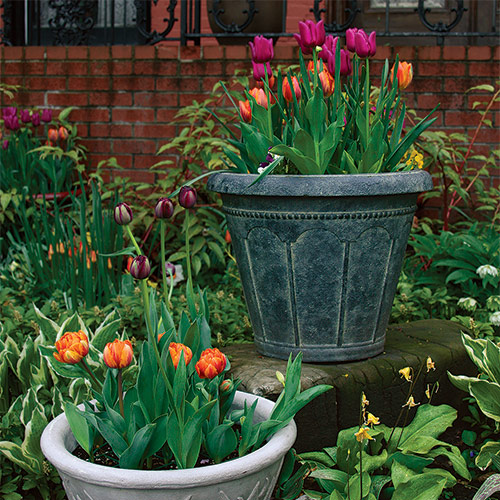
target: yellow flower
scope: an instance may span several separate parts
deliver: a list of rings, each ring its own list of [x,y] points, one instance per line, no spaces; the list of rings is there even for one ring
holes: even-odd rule
[[[364,408],[369,405],[369,400],[367,400],[366,396],[363,391],[362,396],[362,404],[363,408]]]
[[[369,432],[368,434],[369,428],[365,427],[360,427],[359,431],[356,433],[355,434],[356,438],[358,442],[362,442],[366,439],[370,440],[374,440],[374,438],[370,436]]]
[[[430,386],[428,383],[425,393],[425,394],[429,400],[431,399]]]
[[[376,425],[380,424],[380,419],[372,414],[368,412],[367,418],[366,421],[366,425]]]
[[[278,371],[276,371],[276,377],[279,382],[284,386],[285,386],[285,378],[282,372]]]
[[[428,356],[426,361],[427,371],[428,373],[431,369],[434,370],[435,370],[435,364],[431,358],[432,357]]]
[[[399,370],[400,375],[406,379],[406,381],[411,382],[411,367],[406,367],[404,368]]]
[[[419,405],[421,403],[415,403],[413,396],[410,396],[410,397],[405,405],[402,406],[404,407],[409,406],[407,407],[412,408]]]

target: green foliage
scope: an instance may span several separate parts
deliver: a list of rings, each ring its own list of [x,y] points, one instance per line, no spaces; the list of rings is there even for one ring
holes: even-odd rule
[[[4,261],[0,263],[1,279],[5,286],[21,289],[38,297],[50,297],[56,289],[66,294],[67,307],[76,310],[83,302],[89,308],[95,305],[103,305],[122,291],[121,269],[122,259],[103,257],[114,249],[121,248],[123,239],[121,227],[115,224],[111,208],[103,208],[103,198],[116,204],[118,197],[117,193],[109,192],[102,195],[97,184],[91,183],[90,199],[83,188],[79,196],[71,195],[69,206],[60,205],[56,200],[51,201],[44,199],[34,203],[26,200],[19,200],[17,215],[22,227],[12,227],[7,235],[10,245],[9,251]]]
[[[470,358],[477,367],[480,373],[479,377],[456,376],[448,373],[451,382],[461,390],[466,391],[474,398],[481,412],[487,417],[494,420],[497,433],[500,427],[500,347],[489,340],[481,339],[474,339],[463,333],[462,341]],[[487,441],[481,448],[475,462],[479,468],[484,469],[490,466],[494,457],[500,458],[500,441]]]

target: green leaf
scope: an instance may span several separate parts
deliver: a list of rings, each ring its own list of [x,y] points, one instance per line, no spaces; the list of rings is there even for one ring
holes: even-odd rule
[[[438,475],[426,474],[420,474],[410,478],[408,481],[401,484],[395,490],[391,500],[438,500],[446,484],[446,479]]]
[[[472,500],[485,500],[489,499],[494,492],[500,491],[500,474],[493,474],[487,478],[479,489],[474,496]]]
[[[94,429],[82,415],[83,412],[77,408],[72,402],[66,402],[64,405],[64,411],[72,432],[75,438],[82,448],[90,455],[93,445],[95,433]]]
[[[145,452],[154,432],[155,424],[147,424],[146,426],[138,430],[135,434],[132,443],[120,456],[119,464],[120,468],[129,469],[140,469],[143,461],[146,457]]]
[[[103,321],[95,331],[90,341],[94,348],[101,352],[103,351],[107,343],[111,342],[118,337],[117,332],[120,325],[121,319],[119,315],[118,311],[114,310],[107,315]]]
[[[482,446],[478,455],[475,461],[476,465],[481,469],[484,470],[491,464],[493,455],[500,456],[500,442],[489,441]]]
[[[305,175],[320,174],[322,173],[321,168],[314,160],[306,156],[297,149],[292,147],[287,146],[282,144],[275,146],[271,149],[271,152],[285,157],[294,164],[301,173]]]
[[[208,453],[215,463],[221,463],[221,461],[237,449],[238,441],[236,434],[232,428],[232,423],[221,424],[210,431],[206,438],[205,444]]]
[[[432,450],[427,453],[428,457],[446,456],[452,464],[455,471],[459,474],[465,479],[470,480],[471,476],[464,458],[461,454],[459,449],[455,446],[450,445],[443,443],[444,446],[439,447]]]
[[[497,422],[500,422],[500,385],[496,383],[483,380],[476,380],[475,382],[470,384],[469,392],[476,400],[481,411],[488,417],[493,419]]]

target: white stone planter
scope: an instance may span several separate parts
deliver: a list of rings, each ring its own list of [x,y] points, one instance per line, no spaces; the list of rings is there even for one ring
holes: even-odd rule
[[[293,421],[286,427],[278,432],[260,449],[244,457],[220,464],[193,469],[170,471],[151,471],[120,469],[93,464],[75,457],[71,453],[77,445],[64,413],[52,421],[43,432],[41,439],[41,448],[47,460],[53,464],[61,477],[69,500],[269,500],[277,480],[285,454],[292,446],[296,437],[296,427]],[[259,400],[255,414],[256,421],[267,420],[275,403],[263,398],[238,391],[233,405],[234,409],[242,408],[245,400],[249,406],[255,399]]]

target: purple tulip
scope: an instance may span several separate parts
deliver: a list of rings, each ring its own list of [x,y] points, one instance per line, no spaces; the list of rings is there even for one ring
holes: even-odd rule
[[[32,124],[34,127],[38,127],[40,125],[41,121],[40,116],[38,112],[32,114],[31,119]]]
[[[272,72],[271,67],[269,62],[263,63],[256,63],[252,60],[253,73],[253,77],[256,81],[265,80],[265,74],[267,70],[267,73],[269,80],[272,76]]]
[[[299,22],[299,34],[294,34],[294,37],[305,55],[311,54],[313,50],[316,46],[322,46],[325,42],[325,32],[323,20],[321,20],[317,23],[315,23],[311,20],[307,20],[304,22]]]
[[[189,186],[182,186],[179,193],[179,204],[183,207],[187,209],[193,207],[196,202],[197,194],[195,189]]]
[[[348,51],[344,49],[340,49],[340,75],[344,76],[352,74],[352,64],[350,55]],[[328,66],[328,70],[333,76],[335,73],[335,54],[328,58],[327,62]]]
[[[51,122],[52,120],[52,110],[48,109],[43,109],[42,111],[41,120],[46,123]]]
[[[30,123],[31,121],[31,115],[29,110],[21,110],[20,112],[20,116],[23,123]]]
[[[266,63],[271,61],[274,57],[273,39],[268,39],[263,36],[255,36],[253,43],[249,42],[252,54],[252,61],[258,63]]]
[[[164,197],[160,199],[157,203],[155,207],[155,215],[157,218],[164,219],[170,218],[174,212],[174,206],[172,200]]]
[[[7,108],[3,108],[2,113],[3,118],[15,116],[17,115],[17,108],[15,107],[5,107]]]
[[[141,255],[134,258],[130,266],[130,274],[136,279],[146,279],[150,275],[151,271],[151,267],[149,261],[146,256]]]
[[[376,52],[376,32],[372,31],[369,36],[361,29],[354,28],[346,30],[346,44],[349,51],[357,54],[359,57],[364,58],[373,56]]]
[[[12,115],[14,116],[4,116],[4,124],[6,129],[9,129],[13,131],[17,131],[20,127],[20,124],[17,115]]]
[[[8,148],[9,142],[7,139],[5,139],[2,144],[2,147],[5,151]]]
[[[133,218],[133,214],[131,209],[128,204],[122,202],[117,205],[114,210],[114,218],[116,223],[120,225],[126,225],[131,222]]]
[[[318,55],[323,61],[327,63],[330,58],[335,58],[336,47],[340,37],[334,37],[330,35],[326,37],[326,38],[321,50]]]

